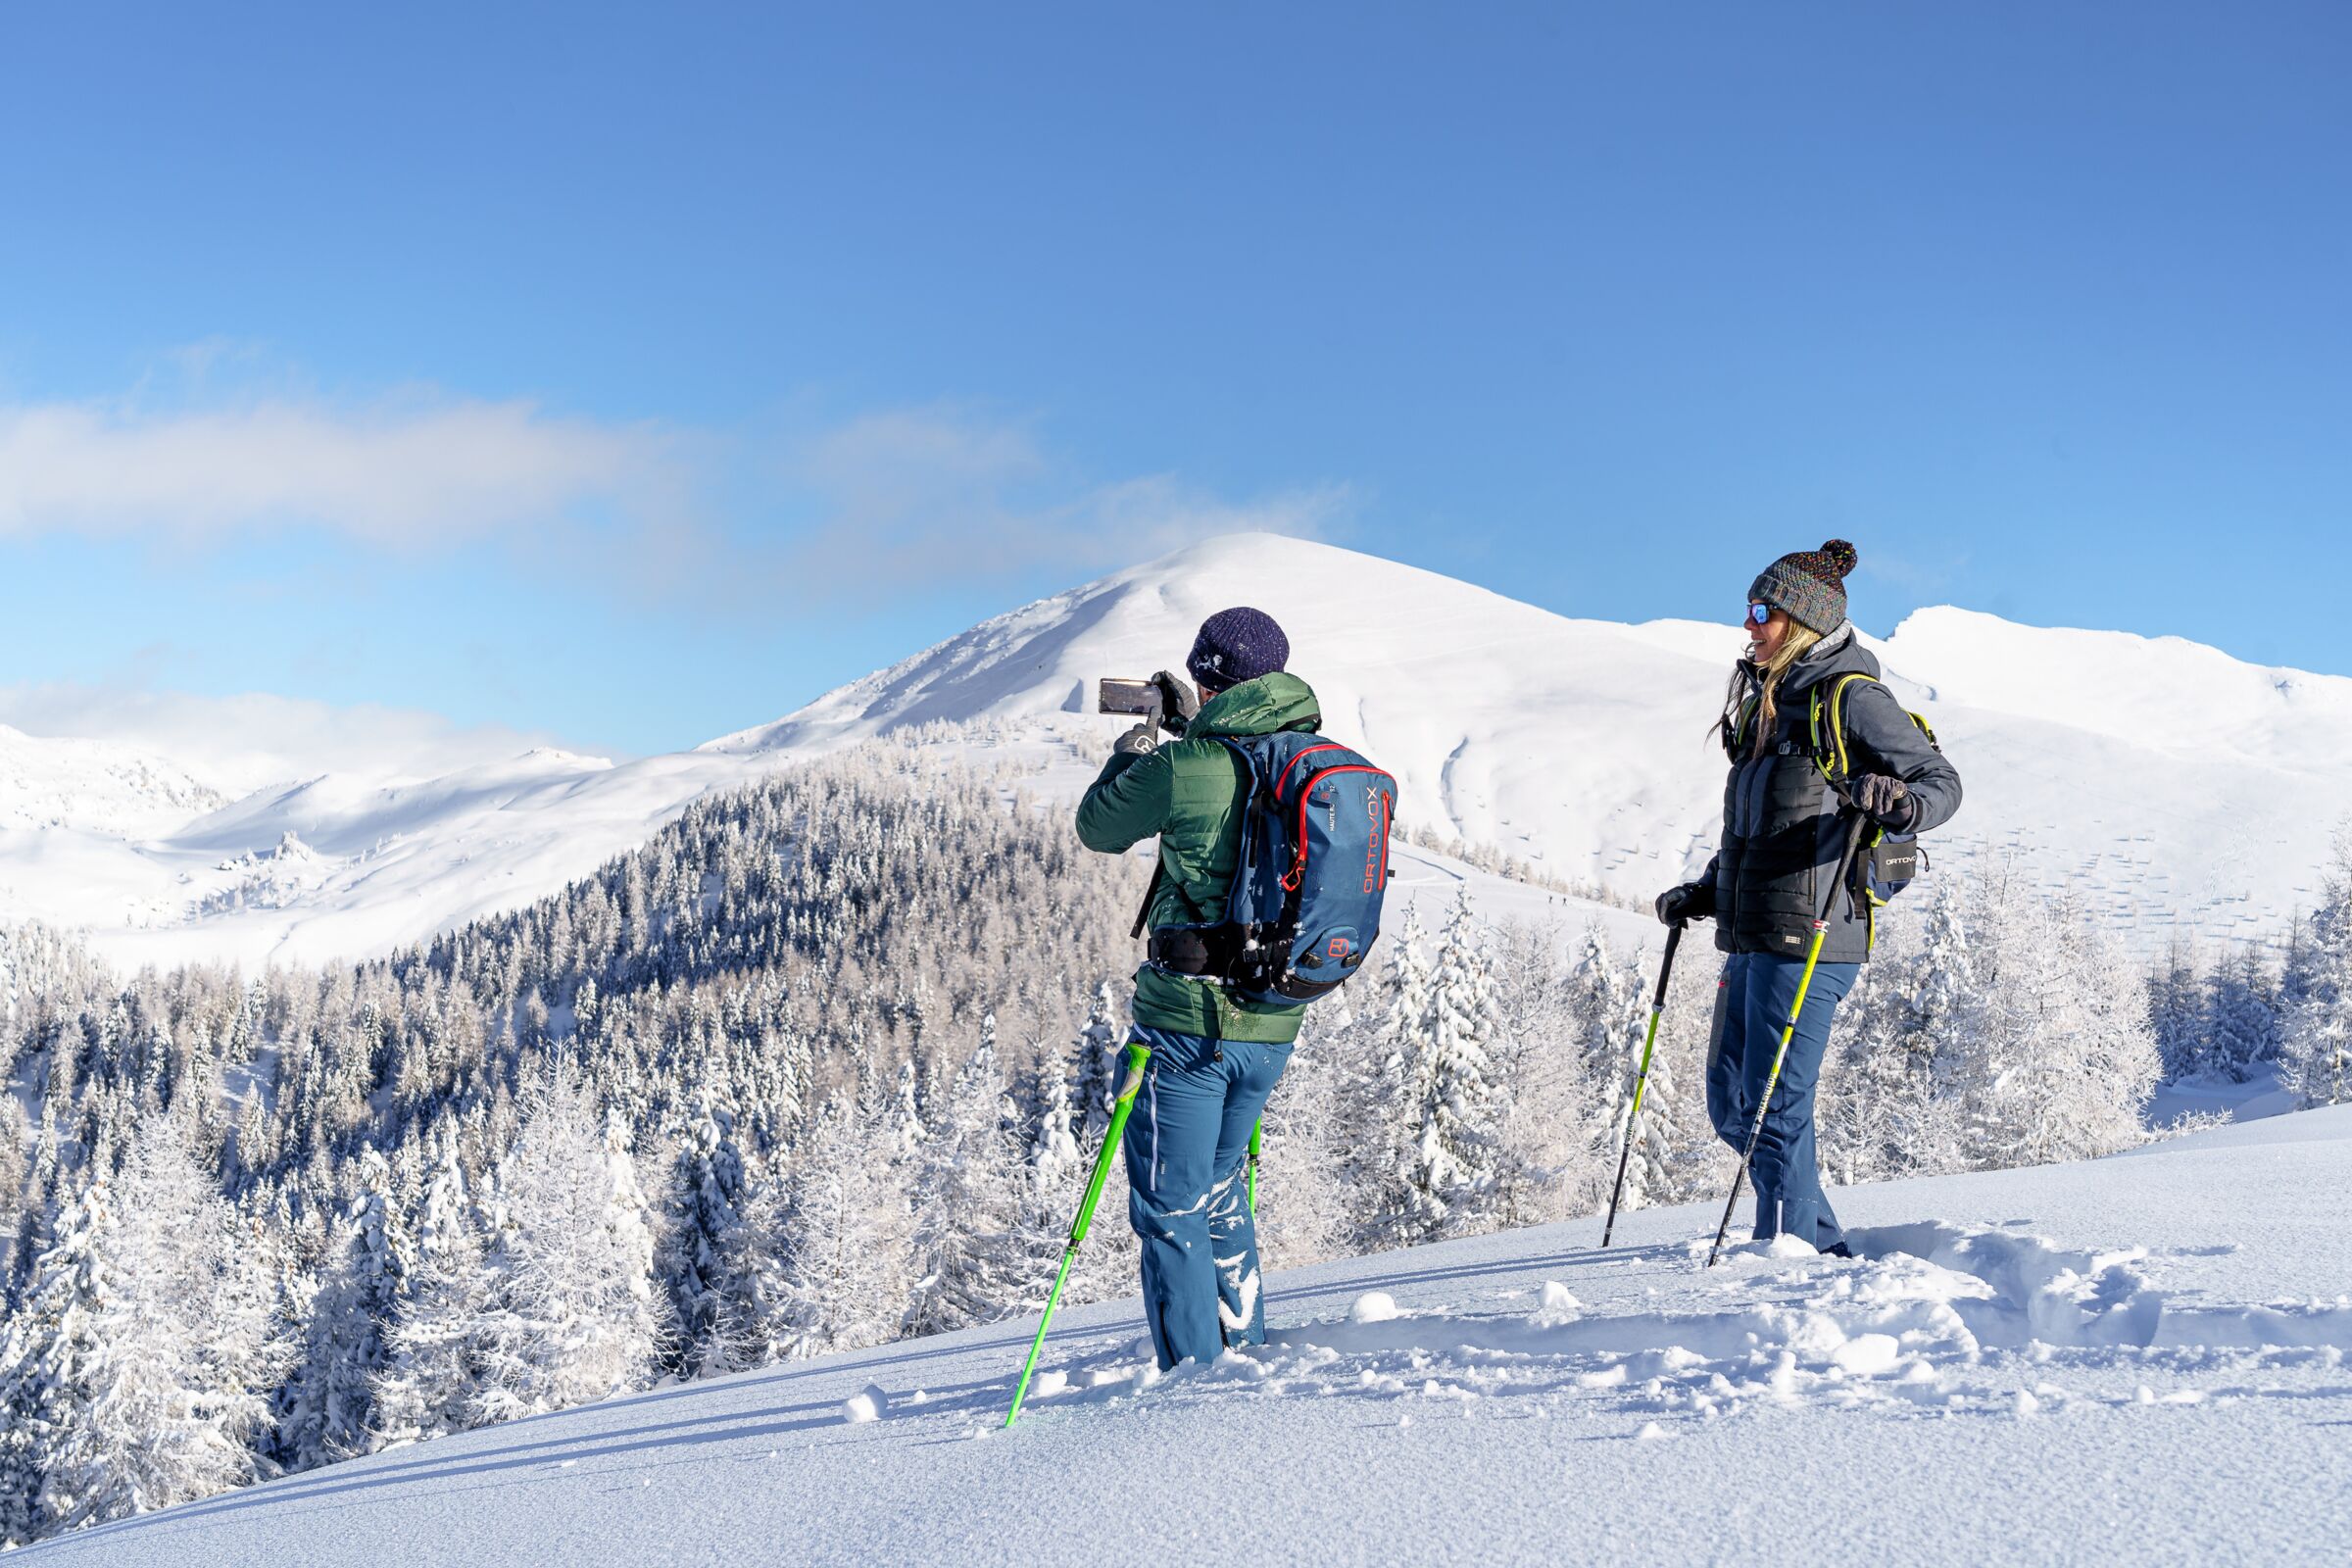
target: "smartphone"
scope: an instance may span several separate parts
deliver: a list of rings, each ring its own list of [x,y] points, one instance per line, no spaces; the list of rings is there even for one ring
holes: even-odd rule
[[[1149,715],[1160,710],[1163,696],[1152,681],[1103,678],[1099,683],[1099,711],[1107,714]]]

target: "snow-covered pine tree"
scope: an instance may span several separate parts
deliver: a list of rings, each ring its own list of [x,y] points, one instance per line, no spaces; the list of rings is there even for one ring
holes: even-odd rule
[[[2201,1072],[2207,1064],[2208,1007],[2198,981],[2198,960],[2193,934],[2176,930],[2148,981],[2151,1023],[2168,1079],[2183,1079]]]
[[[1358,1198],[1350,1183],[1349,1093],[1362,1083],[1350,1070],[1349,1049],[1365,1037],[1348,1019],[1311,1010],[1264,1113],[1257,1228],[1261,1253],[1267,1267],[1293,1268],[1343,1255],[1361,1219]],[[1080,1255],[1083,1267],[1090,1252],[1118,1253],[1115,1273],[1106,1260],[1102,1270],[1104,1295],[1124,1293],[1135,1280],[1135,1240],[1122,1214],[1100,1214]]]
[[[479,1237],[462,1217],[427,1234],[420,1226],[418,1255],[397,1316],[384,1335],[388,1362],[375,1383],[373,1410],[377,1447],[390,1447],[470,1429],[479,1420],[473,1398],[481,1361],[476,1341],[493,1307],[496,1279]]]
[[[25,1151],[29,1133],[22,1103],[13,1093],[0,1096],[0,1329],[4,1329],[9,1306],[9,1287],[16,1274],[14,1250],[17,1244],[28,1168]]]
[[[2293,997],[2281,1026],[2280,1080],[2307,1107],[2352,1102],[2352,830],[2338,837],[2321,904],[2303,931],[2287,985]]]
[[[915,1159],[929,1134],[920,1109],[918,1073],[914,1060],[910,1056],[900,1063],[890,1101],[891,1119],[889,1152],[892,1158],[904,1164]]]
[[[1878,952],[1838,1010],[1830,1063],[1822,1075],[1819,1115],[1823,1165],[1833,1180],[1845,1184],[1963,1170],[1973,1165],[1970,1086],[1982,1027],[1980,966],[1990,961],[1989,943],[1981,959],[1975,935],[1984,898],[1977,874],[1939,880],[1916,928],[1905,921],[1885,926]]]
[[[2051,901],[2013,875],[1990,878],[1977,923],[1980,993],[1967,1012],[1979,1022],[1970,1047],[1969,1088],[1975,1145],[1972,1164],[1990,1169],[2096,1157],[2144,1142],[2142,1115],[2163,1072],[2149,1020],[2145,978],[2118,945],[2069,901]]]
[[[1706,1174],[1712,1157],[1730,1162],[1712,1128],[1705,1100],[1705,1066],[1712,1036],[1720,964],[1711,960],[1702,936],[1695,952],[1688,932],[1666,999],[1627,1172],[1627,1207],[1667,1205],[1688,1201],[1717,1186]],[[1648,966],[1663,959],[1644,951],[1642,965],[1632,970],[1637,980],[1655,985]],[[1647,1038],[1649,998],[1637,991],[1635,1004],[1642,1010],[1642,1039]],[[1640,1045],[1629,1041],[1626,1059],[1638,1075]],[[1620,1133],[1615,1112],[1608,1123],[1612,1142]],[[1601,1146],[1604,1158],[1617,1152],[1612,1144]],[[1614,1181],[1614,1163],[1607,1165],[1608,1179]]]
[[[305,1470],[368,1451],[372,1446],[374,1384],[386,1365],[384,1334],[414,1263],[413,1246],[392,1196],[390,1168],[378,1151],[364,1149],[357,1162],[358,1193],[334,1233],[327,1274],[311,1301],[299,1361],[279,1399],[274,1454],[288,1470]]]
[[[1405,1242],[1475,1233],[1486,1228],[1497,1157],[1497,1133],[1508,1102],[1492,1078],[1487,1049],[1499,1028],[1493,988],[1466,888],[1456,899],[1427,982],[1425,1010],[1417,1026],[1400,1043],[1413,1052],[1403,1062],[1410,1144],[1394,1232]]]
[[[885,1343],[902,1332],[912,1282],[911,1216],[900,1168],[887,1158],[884,1127],[858,1119],[851,1105],[836,1099],[821,1111],[782,1194],[782,1203],[756,1228],[779,1239],[764,1294],[770,1341],[784,1358],[805,1358]]]
[[[1072,1097],[1078,1117],[1078,1138],[1082,1152],[1091,1154],[1106,1131],[1121,1073],[1121,1045],[1124,1035],[1122,1020],[1124,1010],[1118,1004],[1111,980],[1105,979],[1098,985],[1087,1019],[1076,1044],[1075,1085]]]
[[[446,1119],[435,1127],[431,1136],[432,1158],[419,1200],[414,1231],[416,1254],[420,1257],[436,1254],[467,1230],[468,1185],[460,1154],[459,1136],[454,1120]]]
[[[1408,1244],[1424,1235],[1408,1185],[1417,1154],[1418,1105],[1414,1069],[1423,1054],[1421,1036],[1427,1022],[1430,962],[1417,901],[1406,904],[1404,917],[1395,938],[1383,944],[1387,954],[1377,1000],[1348,1029],[1361,1045],[1351,1054],[1360,1062],[1358,1082],[1351,1087],[1355,1144],[1353,1172],[1362,1190],[1353,1245],[1360,1250],[1378,1250]]]
[[[2308,989],[2286,1020],[2280,1078],[2306,1107],[2352,1102],[2352,944],[2339,938],[2331,942],[2314,942],[2315,954],[2308,972]]]
[[[1964,1080],[1975,1035],[1982,1026],[1983,982],[1976,956],[1984,875],[1974,871],[1963,880],[1939,887],[1928,909],[1908,990],[1910,1002],[1900,1080],[1886,1089],[1895,1101],[1888,1143],[1882,1150],[1882,1166],[1891,1175],[1929,1175],[1963,1170],[1971,1163],[1965,1133],[1969,1114]]]
[[[74,1529],[213,1494],[252,1480],[256,1467],[251,1442],[266,1420],[270,1355],[266,1267],[238,1246],[234,1213],[206,1183],[172,1117],[151,1116],[139,1125],[125,1158],[120,1217],[86,1228],[90,1253],[99,1259],[66,1299],[87,1313],[88,1353],[61,1370],[80,1385],[65,1396],[73,1418],[43,1446],[36,1522],[43,1534]]]
[[[749,1196],[744,1159],[732,1137],[733,1115],[705,1096],[673,1164],[665,1201],[666,1221],[656,1272],[670,1294],[678,1330],[668,1360],[673,1370],[690,1379],[717,1375],[751,1364],[756,1345],[744,1207]]]
[[[229,1205],[224,1210],[226,1251],[213,1274],[202,1378],[205,1388],[261,1395],[264,1412],[272,1407],[267,1394],[282,1387],[296,1363],[307,1319],[299,1308],[307,1307],[307,1296],[299,1299],[288,1294],[289,1243],[265,1210]],[[253,1434],[256,1448],[269,1438],[266,1429]],[[265,1476],[272,1466],[265,1459],[256,1470]]]
[[[1559,1011],[1560,1056],[1574,1065],[1574,1079],[1565,1100],[1555,1088],[1543,1097],[1559,1102],[1545,1119],[1558,1125],[1555,1159],[1577,1178],[1563,1184],[1563,1211],[1585,1212],[1605,1205],[1629,1126],[1647,1032],[1647,1002],[1638,958],[1618,959],[1598,922],[1589,924],[1561,990]],[[1624,1206],[1629,1211],[1650,1202],[1655,1174],[1649,1150],[1663,1156],[1669,1122],[1658,1113],[1671,1111],[1673,1074],[1667,1063],[1653,1055],[1650,1082],[1642,1092],[1642,1125],[1634,1131],[1637,1148],[1627,1166]]]
[[[1004,1317],[1018,1289],[1011,1238],[1017,1196],[1017,1160],[1000,1126],[1000,1105],[1004,1097],[1001,1069],[992,1043],[986,1038],[951,1082],[915,1184],[915,1225],[912,1238],[916,1275],[906,1328],[912,1334],[941,1333]]]
[[[472,1341],[478,1371],[470,1402],[476,1425],[571,1407],[642,1386],[654,1367],[660,1329],[650,1278],[651,1245],[642,1222],[643,1205],[626,1150],[613,1151],[601,1133],[582,1088],[561,1077],[537,1091],[514,1153],[501,1170],[498,1194],[505,1223],[496,1245],[491,1298]]]
[[[653,1270],[657,1247],[653,1210],[638,1179],[632,1148],[634,1140],[628,1119],[616,1109],[608,1107],[604,1121],[605,1227],[620,1266],[618,1279],[642,1307],[642,1331],[659,1340],[667,1327],[655,1288]]]
[[[1070,1221],[1086,1179],[1073,1124],[1074,1119],[1063,1063],[1050,1053],[1041,1053],[1031,1074],[1026,1102],[1035,1107],[1017,1182],[1011,1241],[1013,1276],[1007,1309],[1025,1312],[1044,1308],[1067,1243]]]
[[[2243,1082],[2254,1069],[2277,1058],[2279,1047],[2280,1025],[2278,983],[2256,948],[2247,944],[2233,961],[2218,962],[2205,981],[2205,1006],[2208,1070],[2237,1082]]]
[[[1416,1050],[1429,1013],[1429,991],[1434,977],[1417,901],[1407,905],[1404,919],[1391,948],[1383,1003],[1379,1010],[1381,1031],[1402,1058],[1408,1044]]]
[[[95,1380],[107,1349],[98,1333],[111,1314],[120,1286],[115,1204],[110,1184],[99,1179],[72,1197],[56,1218],[54,1239],[33,1264],[22,1310],[12,1320],[0,1348],[0,1545],[26,1544],[49,1533],[50,1517],[41,1495],[44,1476],[87,1423]]]

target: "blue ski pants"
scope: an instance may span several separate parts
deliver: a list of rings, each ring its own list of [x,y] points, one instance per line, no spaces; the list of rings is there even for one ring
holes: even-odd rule
[[[1290,1045],[1224,1041],[1138,1026],[1133,1033],[1152,1053],[1123,1139],[1132,1227],[1141,1240],[1141,1274],[1145,1315],[1162,1370],[1188,1359],[1210,1363],[1230,1345],[1265,1343],[1263,1293],[1245,1172],[1250,1137],[1292,1052]]]
[[[1755,1240],[1768,1240],[1787,1232],[1826,1250],[1844,1238],[1823,1189],[1818,1172],[1814,1120],[1815,1091],[1837,1005],[1853,986],[1861,965],[1853,963],[1817,964],[1757,1145],[1750,1172],[1756,1200]],[[1805,967],[1802,960],[1762,954],[1740,954],[1729,957],[1719,987],[1706,1075],[1707,1106],[1715,1131],[1736,1152],[1743,1150]]]

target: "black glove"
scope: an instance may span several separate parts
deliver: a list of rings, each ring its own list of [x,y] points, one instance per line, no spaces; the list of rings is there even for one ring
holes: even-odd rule
[[[1906,832],[1918,818],[1918,802],[1910,797],[1907,785],[1902,779],[1885,775],[1861,775],[1846,782],[1846,797],[1856,808],[1890,832]]]
[[[1711,918],[1715,912],[1715,890],[1712,882],[1690,882],[1678,886],[1659,896],[1655,904],[1656,915],[1662,923],[1671,925],[1696,919]]]
[[[1181,736],[1200,710],[1200,703],[1193,688],[1175,674],[1163,669],[1152,676],[1150,683],[1159,689],[1162,697],[1161,726],[1171,734]]]
[[[1114,744],[1114,755],[1147,756],[1156,749],[1158,742],[1152,725],[1148,721],[1136,725],[1122,734]]]

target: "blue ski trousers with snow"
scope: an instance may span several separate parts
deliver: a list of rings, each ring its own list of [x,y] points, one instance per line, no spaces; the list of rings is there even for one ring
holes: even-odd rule
[[[1138,1026],[1131,1037],[1149,1046],[1152,1054],[1123,1137],[1132,1227],[1141,1240],[1142,1294],[1150,1331],[1162,1370],[1188,1359],[1210,1363],[1230,1345],[1264,1344],[1264,1312],[1254,1225],[1247,1198],[1246,1164],[1250,1134],[1291,1054],[1292,1046],[1221,1040]]]
[[[1844,1237],[1818,1177],[1814,1120],[1815,1091],[1836,1009],[1858,976],[1859,963],[1822,963],[1817,966],[1757,1144],[1750,1173],[1756,1199],[1755,1240],[1769,1240],[1787,1232],[1826,1250]],[[1729,957],[1719,987],[1706,1076],[1708,1112],[1717,1134],[1737,1152],[1744,1147],[1805,967],[1802,960],[1764,954],[1740,954]]]

